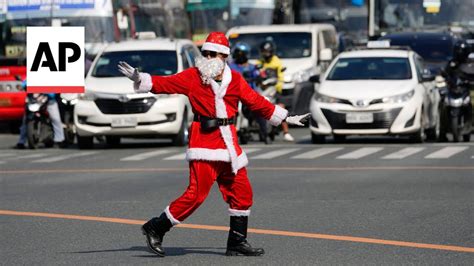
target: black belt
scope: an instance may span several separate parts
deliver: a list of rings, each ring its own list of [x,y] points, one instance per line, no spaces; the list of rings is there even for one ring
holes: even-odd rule
[[[211,130],[215,129],[219,126],[225,126],[233,124],[235,124],[236,120],[235,117],[227,118],[213,118],[199,115],[195,114],[194,117],[194,121],[202,123],[201,124],[201,128],[205,130]]]

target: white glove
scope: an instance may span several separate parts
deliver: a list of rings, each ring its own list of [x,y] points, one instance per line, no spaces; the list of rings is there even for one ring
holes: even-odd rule
[[[288,116],[285,121],[289,124],[293,125],[304,126],[304,124],[303,123],[307,121],[309,119],[310,113],[306,113],[308,114],[300,115]]]
[[[119,72],[120,72],[131,80],[136,84],[138,84],[141,82],[140,75],[140,74],[137,68],[134,68],[127,63],[123,61],[120,61],[118,65],[118,68]]]

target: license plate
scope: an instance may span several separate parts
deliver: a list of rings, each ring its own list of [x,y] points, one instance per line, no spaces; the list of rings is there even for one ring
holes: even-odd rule
[[[136,127],[137,125],[137,118],[133,117],[125,117],[123,118],[113,118],[112,121],[111,126],[114,127]]]
[[[346,123],[350,124],[351,123],[372,123],[373,121],[373,114],[371,113],[347,113],[346,116]]]
[[[7,106],[11,106],[11,100],[7,98],[3,98],[5,99],[0,99],[0,106],[4,106],[3,107]]]

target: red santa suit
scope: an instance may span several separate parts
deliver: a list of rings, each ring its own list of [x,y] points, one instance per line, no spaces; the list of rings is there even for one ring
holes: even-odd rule
[[[217,181],[224,199],[229,205],[229,212],[231,216],[249,216],[252,203],[252,190],[247,175],[246,166],[248,162],[247,156],[239,145],[235,125],[220,126],[213,131],[206,131],[201,128],[200,122],[194,121],[190,127],[189,144],[186,154],[186,158],[190,163],[189,185],[183,195],[171,203],[165,210],[168,219],[174,224],[178,224],[189,216],[206,198],[214,181]],[[141,73],[140,88],[151,88],[151,92],[158,94],[182,94],[188,96],[194,115],[216,118],[230,118],[235,117],[238,111],[239,100],[255,113],[268,120],[273,125],[279,125],[287,116],[288,112],[283,108],[274,105],[253,90],[239,73],[230,69],[226,63],[220,85],[214,80],[208,85],[203,83],[198,69],[194,67],[171,76],[151,76],[145,73]]]

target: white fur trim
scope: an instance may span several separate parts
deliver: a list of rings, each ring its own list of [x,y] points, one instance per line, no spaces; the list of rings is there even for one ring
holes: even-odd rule
[[[249,208],[249,210],[242,210],[230,209],[229,207],[228,212],[229,210],[229,215],[232,216],[249,216],[251,212]]]
[[[225,149],[218,149],[196,148],[189,148],[186,153],[186,160],[189,161],[197,160],[214,161],[219,161],[230,162],[229,150]],[[242,153],[237,157],[236,162],[236,169],[235,173],[240,169],[248,165],[248,159],[245,152],[243,150]]]
[[[213,51],[216,52],[228,55],[230,54],[230,48],[224,45],[209,42],[205,42],[202,47],[201,50]]]
[[[288,111],[278,105],[275,105],[275,108],[273,113],[269,121],[270,124],[274,126],[276,126],[280,125],[283,120],[287,117],[288,113]]]
[[[134,91],[137,93],[145,93],[149,92],[152,88],[152,80],[150,74],[146,73],[139,73],[140,79],[140,83],[135,83],[134,81]]]
[[[173,226],[182,223],[179,220],[175,219],[171,213],[170,214],[169,206],[167,206],[164,211],[167,217],[171,222]]]

